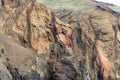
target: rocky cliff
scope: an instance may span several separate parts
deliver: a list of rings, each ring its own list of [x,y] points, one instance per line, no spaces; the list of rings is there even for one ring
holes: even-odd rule
[[[119,13],[111,9],[105,5],[104,6],[100,4],[93,1],[87,0],[94,3],[88,5],[93,5],[89,11],[87,7],[81,12],[82,8],[78,9],[73,8],[69,9],[67,7],[60,10],[58,9],[51,11],[41,3],[35,0],[12,0],[8,2],[6,0],[2,6],[1,5],[0,12],[1,10],[0,17],[0,67],[0,79],[7,80],[115,80],[120,79],[120,66],[119,62],[120,62],[119,56],[120,50],[120,30],[119,17]],[[85,3],[84,1],[80,4]]]

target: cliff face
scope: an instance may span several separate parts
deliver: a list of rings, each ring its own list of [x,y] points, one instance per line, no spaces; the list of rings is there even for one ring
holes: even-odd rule
[[[50,52],[50,48],[53,42],[55,41],[54,38],[54,37],[58,38],[56,37],[61,33],[59,32],[58,34],[59,29],[66,28],[64,29],[69,30],[69,33],[67,34],[71,34],[71,26],[69,24],[65,23],[62,22],[55,17],[53,13],[48,10],[45,6],[39,3],[35,3],[33,7],[31,9],[32,4],[30,3],[25,11],[23,11],[22,15],[20,17],[17,22],[15,27],[13,28],[16,33],[20,34],[20,35],[23,41],[24,39],[25,41],[24,45],[25,44],[30,47],[31,47],[36,50],[39,54],[45,54]]]
[[[10,25],[11,27],[11,33],[10,30],[4,29],[5,30],[4,33],[11,34],[13,33],[14,36],[14,33],[13,32],[17,33],[19,36],[21,43],[26,47],[30,47],[36,50],[39,54],[44,54],[45,52],[45,54],[50,52],[50,47],[54,41],[54,40],[53,36],[54,38],[52,31],[53,33],[53,26],[56,28],[56,32],[54,31],[56,33],[57,33],[56,37],[58,37],[58,36],[62,31],[62,29],[64,29],[68,32],[67,35],[70,35],[72,31],[71,32],[71,27],[70,25],[66,23],[61,21],[55,17],[53,16],[55,15],[42,4],[30,1],[26,2],[27,6],[23,8],[24,7],[20,7],[22,6],[22,2],[21,1],[21,6],[20,6],[15,9],[14,7],[12,11],[14,12],[12,14],[9,18],[8,16],[9,20],[8,21],[6,17],[6,21],[7,20],[5,24],[6,28],[8,25],[6,24],[12,24]],[[17,12],[20,13],[21,11],[21,14],[16,14]],[[13,22],[11,22],[11,20],[13,17]],[[43,47],[40,47],[41,46]]]
[[[66,23],[61,21],[57,18],[56,18],[54,13],[53,13],[49,10],[42,4],[35,1],[36,0],[30,1],[32,0],[26,0],[28,1],[22,0],[24,1],[20,1],[19,5],[17,6],[12,6],[8,4],[8,2],[4,2],[6,3],[3,8],[2,6],[1,9],[3,14],[5,15],[1,14],[1,29],[0,34],[1,32],[1,45],[5,47],[4,50],[7,52],[3,54],[6,55],[6,66],[11,74],[13,79],[22,79],[20,78],[30,79],[30,78],[34,80],[36,75],[38,78],[37,77],[38,80],[42,78],[39,78],[42,77],[47,77],[47,75],[44,75],[50,72],[46,72],[46,70],[48,68],[44,68],[47,64],[47,60],[48,60],[52,45],[58,41],[62,40],[65,44],[70,45],[72,44],[70,43],[72,42],[67,42],[67,38],[70,41],[72,41],[68,38],[71,37],[72,31],[72,26]],[[11,2],[11,4],[15,4],[12,2]],[[39,75],[39,74],[42,75],[39,77]],[[36,70],[36,66],[38,67]],[[29,76],[32,75],[34,76]]]
[[[2,15],[0,19],[0,38],[1,60],[0,65],[4,65],[0,69],[1,73],[0,78],[7,80],[31,80],[29,79],[36,80],[95,80],[112,80],[120,78],[119,59],[120,46],[119,41],[120,34],[119,17],[119,13],[112,10],[106,6],[96,5],[91,7],[94,9],[92,9],[87,12],[87,8],[85,12],[77,10],[72,9],[60,10],[55,11],[55,14],[42,4],[34,0],[22,0],[20,1],[18,0],[15,4],[15,1],[9,3],[16,5],[12,6],[5,2],[5,7],[1,7]],[[19,1],[19,5],[18,4]]]
[[[86,68],[87,74],[83,75],[83,78],[88,76],[93,80],[95,77],[95,79],[104,80],[111,80],[111,77],[113,78],[112,80],[114,80],[116,75],[119,80],[119,68],[118,70],[119,58],[118,59],[119,51],[119,37],[116,36],[119,35],[119,29],[118,31],[119,26],[119,22],[118,24],[119,18],[115,16],[114,17],[114,13],[107,12],[106,10],[102,10],[97,8],[97,10],[93,10],[92,12],[86,13],[79,13],[81,14],[76,13],[77,15],[78,16],[74,16],[74,13],[61,18],[62,19],[67,21],[68,19],[68,23],[69,23],[74,26],[77,26],[74,29],[72,36],[74,48],[73,50],[73,54],[79,56],[77,55],[81,54],[80,59],[77,60],[80,61],[84,60],[86,62],[83,62],[86,67],[82,67],[85,68]],[[116,28],[117,28],[115,31],[113,30]],[[118,62],[117,62],[113,60],[117,60]],[[84,74],[84,71],[81,73]],[[59,17],[61,17],[60,14]],[[69,17],[72,16],[71,18]],[[66,13],[67,15],[67,12]],[[76,17],[78,18],[75,18]],[[118,64],[115,64],[116,63]]]
[[[92,80],[97,78],[100,80],[110,80],[111,76],[113,79],[114,80],[115,78],[115,77],[119,79],[119,68],[118,70],[119,62],[119,23],[119,13],[114,11],[108,7],[108,3],[107,5],[103,3],[102,4],[94,1],[87,1],[90,3],[88,3],[89,5],[86,4],[87,0],[82,1],[82,0],[78,1],[81,3],[75,4],[77,1],[77,0],[72,3],[73,2],[69,3],[68,3],[64,1],[63,0],[59,1],[59,6],[57,6],[57,8],[52,7],[52,4],[56,2],[54,1],[56,0],[52,1],[50,5],[48,0],[45,2],[41,0],[40,1],[46,4],[50,9],[54,11],[57,16],[60,19],[67,22],[73,26],[75,26],[74,30],[73,28],[72,40],[74,47],[73,52],[76,53],[82,53],[82,56],[78,58],[82,59],[79,61],[85,60],[85,66],[86,66],[88,70],[89,76]],[[63,8],[58,8],[59,7],[62,7],[61,2],[65,3],[63,4],[68,4],[67,7]],[[70,6],[72,6],[69,4],[71,4],[75,7],[71,8]],[[102,74],[102,76],[104,77],[100,78]],[[53,6],[56,5],[56,4],[53,5]],[[70,2],[69,0],[68,2]],[[117,60],[118,62],[116,62]]]

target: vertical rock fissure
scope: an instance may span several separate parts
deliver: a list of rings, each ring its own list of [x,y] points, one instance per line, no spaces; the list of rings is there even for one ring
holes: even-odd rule
[[[79,78],[80,80],[84,79],[82,80],[91,80],[89,72],[89,66],[88,68],[89,64],[89,55],[88,57],[89,53],[88,55],[89,51],[87,51],[87,46],[88,46],[87,42],[87,38],[86,35],[82,29],[81,25],[80,27],[80,22],[79,17],[78,15],[76,19],[77,25],[76,29],[75,27],[76,34],[74,35],[77,35],[76,41],[78,45],[78,49],[79,47],[85,57],[85,59],[83,58],[84,59],[80,61],[80,67],[81,73],[79,73],[77,77],[81,77],[81,79]],[[81,16],[81,20],[83,20],[84,22],[84,20]],[[73,39],[74,39],[74,38],[73,37]],[[74,44],[75,44],[75,43],[74,42]]]
[[[30,15],[33,9],[34,3],[35,0],[32,0],[32,4],[30,8],[28,8],[26,12],[27,16],[26,15],[27,25],[27,39],[28,45],[27,43],[28,47],[32,48],[31,39],[31,22]]]
[[[117,58],[119,57],[117,57],[119,54],[118,55],[119,51],[118,50],[119,46],[118,46],[119,44],[118,39],[118,35],[117,37],[119,30],[119,21],[117,16],[117,25],[113,25],[113,30],[115,34],[114,39],[114,47],[115,59],[114,65],[115,67],[115,80],[117,80]]]
[[[16,8],[14,12],[13,14],[12,12],[12,16],[9,16],[9,17],[5,19],[5,23],[3,29],[4,30],[5,28],[5,33],[8,34],[11,32],[12,32],[12,24],[13,26],[15,22],[16,23],[17,20],[21,14],[24,10],[27,5],[31,2],[31,0],[27,0],[26,3],[21,3],[19,0],[19,5],[21,6],[16,6]],[[14,15],[16,16],[13,16]]]
[[[89,74],[89,73],[84,61],[80,61],[80,67],[82,72],[82,76],[83,80],[91,80]]]
[[[92,18],[93,17],[89,16],[89,20],[88,18],[91,28],[92,26],[92,29],[95,35],[95,40],[97,40],[99,36],[98,35],[96,30],[92,22]]]
[[[77,24],[76,30],[78,35],[77,42],[78,44],[79,42],[79,48],[80,46],[82,50],[83,48],[82,43],[83,45],[82,36],[83,32],[80,26],[79,16],[76,18]]]
[[[93,26],[92,18],[93,17],[89,16],[89,20],[88,18],[90,25],[90,27],[93,27],[91,28],[95,36],[95,41],[94,41],[92,46],[92,50],[91,54],[92,52],[91,58],[92,56],[92,61],[94,74],[94,80],[99,79],[99,80],[103,79],[103,71],[101,70],[101,66],[99,65],[97,65],[97,63],[100,64],[98,62],[100,61],[96,62],[98,57],[99,60],[100,55],[99,57],[96,51],[96,46],[95,46],[97,41],[100,39],[99,36],[99,31],[96,30],[94,24]],[[98,69],[98,72],[96,74],[96,70]],[[99,66],[98,68],[96,67]]]
[[[53,29],[52,27],[52,32],[54,39],[55,43],[58,41],[57,36],[56,37],[57,33],[56,22],[55,15],[52,11],[51,16],[52,14],[52,23]]]

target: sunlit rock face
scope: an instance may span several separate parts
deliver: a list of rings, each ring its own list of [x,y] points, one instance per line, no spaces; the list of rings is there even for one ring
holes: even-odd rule
[[[82,1],[75,5],[76,1],[71,2],[66,0],[66,2],[62,0],[60,1],[57,7],[53,7],[53,6],[57,5],[52,3],[57,2],[52,0],[50,5],[48,0],[44,1],[42,0],[38,0],[41,2],[45,4],[54,12],[55,12],[56,16],[63,21],[67,22],[73,26],[74,26],[72,34],[72,39],[71,39],[73,46],[74,46],[72,51],[68,49],[72,53],[73,53],[76,59],[78,56],[79,54],[76,53],[80,53],[80,55],[78,61],[80,61],[85,60],[84,64],[87,68],[86,67],[88,75],[89,74],[88,76],[92,78],[90,79],[95,79],[95,78],[100,80],[104,79],[105,80],[114,80],[115,78],[115,76],[117,76],[116,78],[119,79],[119,67],[118,69],[119,64],[119,36],[119,13],[114,11],[111,8],[114,6],[112,5],[103,3],[99,3],[95,1],[89,1],[89,5],[87,5],[86,0]],[[66,7],[62,7],[61,5],[62,3],[67,4]],[[82,4],[81,6],[77,7],[79,5],[77,4]],[[70,7],[71,5],[75,7],[72,8]],[[117,59],[117,64],[115,64],[116,62]],[[54,5],[52,6],[51,4],[52,4]],[[63,39],[65,38],[63,37],[62,37]],[[85,5],[86,3],[86,7]],[[110,7],[111,5],[112,7]],[[62,36],[61,34],[60,36]],[[118,54],[116,54],[117,52]],[[77,54],[77,57],[76,56]],[[115,70],[116,69],[118,70]]]
[[[16,7],[18,8],[13,8],[13,12],[12,16],[13,14],[14,19],[17,19],[15,23],[13,19],[12,25],[11,22],[5,23],[6,24],[11,24],[10,27],[11,25],[11,30],[12,30],[17,33],[20,37],[20,39],[24,45],[25,46],[31,47],[37,51],[38,51],[39,54],[49,53],[50,49],[50,47],[54,41],[53,36],[52,30],[53,26],[53,24],[55,25],[57,32],[56,30],[57,35],[61,34],[62,33],[62,29],[66,30],[66,35],[63,34],[63,37],[67,35],[71,35],[72,34],[72,30],[70,25],[66,23],[61,21],[55,17],[55,21],[54,24],[52,20],[53,16],[53,13],[49,10],[42,4],[34,2],[34,4],[31,0],[31,2],[28,1],[27,7],[24,8],[24,10],[21,8],[23,1],[21,1],[21,6]],[[19,12],[22,13],[18,15],[14,13],[14,12],[18,12],[19,14],[18,10],[16,9],[20,9],[22,10],[19,10],[23,12]],[[8,34],[13,33],[9,31]],[[9,18],[11,17],[7,17]],[[8,19],[10,20],[12,19]]]
[[[0,40],[1,44],[5,46],[5,48],[6,54],[5,52],[6,58],[4,59],[7,59],[6,62],[5,66],[7,67],[13,79],[19,79],[23,78],[28,79],[35,79],[40,80],[41,78],[45,78],[49,75],[47,71],[47,68],[44,68],[46,64],[47,66],[47,60],[49,59],[49,55],[51,51],[51,48],[54,42],[62,40],[67,45],[72,44],[67,42],[68,39],[70,41],[69,37],[71,36],[72,32],[72,26],[66,23],[61,21],[57,18],[55,17],[54,13],[53,13],[49,10],[42,4],[35,1],[28,0],[25,4],[25,1],[23,0],[20,3],[20,5],[12,7],[9,3],[8,5],[5,1],[5,6],[9,6],[5,8],[3,8],[3,13],[5,13],[3,17],[5,17],[0,21],[2,24],[0,25],[1,27],[1,32],[0,30],[1,35]],[[63,35],[61,36],[65,38],[64,39],[60,36],[58,35]],[[29,76],[33,74],[36,76]],[[36,66],[38,67],[36,70]]]
[[[105,5],[100,4],[95,2],[96,1],[84,0],[91,2],[83,11],[79,10],[77,6],[74,6],[75,8],[68,9],[68,7],[59,9],[50,9],[54,12],[51,11],[41,3],[35,0],[11,0],[12,2],[5,1],[5,7],[0,7],[2,12],[0,18],[0,48],[1,52],[0,57],[0,65],[2,65],[0,71],[5,75],[1,77],[0,73],[0,79],[11,80],[112,80],[120,78],[120,73],[119,64],[120,60],[119,57],[120,48],[119,37],[120,33],[119,20],[119,13],[112,10]],[[87,2],[82,1],[81,4],[86,4]],[[88,10],[88,6],[90,6],[91,10]],[[53,2],[55,1],[50,1]],[[66,5],[69,6],[71,5]]]
[[[32,47],[37,51],[38,51],[39,54],[49,53],[50,49],[51,46],[54,41],[54,37],[52,32],[58,33],[58,35],[54,34],[56,35],[56,37],[61,33],[63,32],[58,30],[58,32],[53,29],[53,25],[56,29],[56,30],[58,29],[64,28],[62,29],[66,28],[64,29],[69,33],[65,33],[68,35],[71,34],[71,26],[69,24],[65,23],[62,22],[55,17],[55,21],[53,21],[53,17],[54,17],[52,12],[51,12],[43,5],[39,3],[35,3],[34,5],[36,6],[31,6],[33,5],[31,4],[30,3],[28,8],[26,8],[26,9],[22,14],[18,20],[17,25],[14,29],[15,30],[16,32],[18,30],[18,32],[18,34],[20,30],[21,35],[20,33],[20,35],[24,37],[23,38],[26,42],[27,44],[28,42],[28,46]],[[31,12],[28,11],[30,11],[31,9]],[[32,7],[32,9],[30,8]],[[64,34],[63,36],[65,36]],[[18,29],[16,30],[15,29]]]
[[[119,21],[119,16],[118,18],[119,13],[115,12],[110,9],[106,7],[96,6],[96,8],[88,13],[87,12],[83,13],[79,12],[81,11],[72,12],[72,10],[66,10],[62,12],[56,12],[56,15],[62,20],[66,21],[72,25],[73,26],[77,26],[73,29],[72,40],[74,46],[73,50],[73,54],[77,53],[81,53],[80,61],[85,60],[85,63],[84,61],[87,70],[88,76],[92,79],[107,80],[114,80],[116,75],[119,80],[119,72],[115,70],[115,69],[119,70],[118,66],[119,66],[119,46],[119,37],[116,36],[119,35],[119,24],[117,21],[117,20]],[[61,15],[59,15],[63,13],[65,14]],[[115,64],[117,59],[117,64]],[[66,16],[63,15],[66,14]],[[78,54],[77,54],[77,58],[78,56]],[[117,74],[114,73],[116,72]],[[78,15],[75,15],[76,14]],[[115,57],[116,56],[118,57]],[[79,59],[78,60],[79,62]],[[84,72],[83,73],[84,75]],[[87,78],[87,75],[86,76]]]

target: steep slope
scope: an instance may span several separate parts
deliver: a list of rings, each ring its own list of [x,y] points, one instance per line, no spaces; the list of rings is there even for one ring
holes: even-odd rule
[[[18,20],[18,22],[17,22],[15,27],[13,27],[13,29],[17,34],[18,32],[20,36],[24,36],[23,37],[23,38],[21,37],[21,41],[22,39],[26,45],[33,48],[38,51],[38,53],[42,54],[47,53],[49,53],[50,49],[50,47],[54,41],[54,37],[57,37],[56,33],[57,34],[61,34],[56,31],[59,27],[60,29],[62,28],[68,30],[68,34],[71,34],[71,26],[69,24],[61,22],[61,21],[56,18],[54,18],[54,14],[48,10],[45,6],[39,3],[35,3],[35,7],[34,5],[31,9],[32,4],[28,5],[30,7],[27,7],[26,11],[23,12],[23,13]],[[55,27],[55,31],[54,29]]]
[[[46,77],[50,75],[44,75],[50,72],[46,72],[46,68],[43,67],[46,65],[47,65],[47,61],[49,57],[49,55],[51,48],[52,44],[60,40],[64,41],[64,43],[68,45],[68,46],[72,44],[69,42],[67,42],[67,39],[70,40],[69,38],[72,33],[72,26],[71,26],[68,24],[59,20],[59,19],[55,17],[54,13],[53,13],[49,10],[42,4],[37,2],[34,0],[26,0],[28,1],[23,0],[21,2],[20,0],[20,5],[16,6],[12,6],[7,3],[9,2],[5,2],[5,8],[1,7],[2,12],[5,13],[3,19],[2,17],[0,22],[3,24],[0,24],[1,28],[0,35],[0,42],[5,48],[3,49],[7,52],[5,53],[6,59],[4,66],[5,65],[6,67],[10,72],[12,76],[13,80],[26,79],[28,79],[39,80],[42,78],[48,78]],[[16,4],[13,2],[11,2],[11,4]],[[68,33],[66,33],[64,35],[64,31]],[[37,70],[36,68],[37,66]]]
[[[28,1],[29,4],[24,9],[24,11],[22,8],[18,8],[20,7],[14,8],[12,9],[13,13],[11,17],[9,17],[9,20],[12,20],[10,21],[7,20],[4,24],[6,25],[5,26],[2,32],[6,34],[14,35],[14,33],[17,33],[18,34],[20,39],[24,46],[33,48],[34,49],[40,53],[40,54],[49,53],[50,49],[50,46],[54,41],[52,30],[53,26],[55,26],[57,31],[59,32],[55,31],[58,34],[60,34],[62,28],[68,31],[67,35],[70,35],[71,33],[71,27],[73,27],[68,24],[64,22],[61,22],[60,20],[55,17],[55,21],[52,20],[54,20],[53,17],[54,19],[54,14],[50,11],[42,4],[30,1]],[[19,17],[18,14],[14,11],[20,10],[18,12],[22,11],[22,12]],[[18,18],[16,16],[17,14]],[[11,23],[13,25],[10,25]],[[39,47],[42,46],[42,48]],[[8,23],[9,25],[7,25]],[[8,27],[8,31],[7,29]],[[22,2],[21,3],[22,5]],[[8,9],[9,11],[9,8]]]
[[[119,62],[120,62],[119,56],[120,48],[119,40],[120,35],[119,18],[119,13],[114,11],[109,8],[98,3],[94,2],[90,0],[85,0],[78,4],[81,8],[76,5],[72,4],[72,0],[68,1],[69,0],[63,1],[64,0],[59,1],[53,0],[50,2],[57,3],[53,5],[59,5],[61,6],[51,7],[47,2],[49,8],[54,8],[52,9],[55,13],[55,14],[42,4],[37,2],[36,0],[21,0],[17,6],[8,5],[7,1],[4,10],[1,9],[4,14],[4,18],[0,22],[4,24],[0,24],[2,30],[0,32],[0,41],[1,49],[2,53],[4,52],[5,57],[1,55],[1,60],[4,60],[1,65],[6,65],[2,69],[2,75],[3,73],[7,76],[9,76],[8,79],[9,80],[13,78],[13,80],[70,80],[109,80],[120,79],[120,71],[119,66],[120,66]],[[71,3],[64,7],[60,7],[68,3]],[[74,0],[73,3],[78,3]],[[14,1],[10,4],[15,4]],[[65,4],[60,4],[65,2]],[[70,5],[74,6],[69,7]]]
[[[74,47],[73,52],[75,56],[75,53],[79,53],[83,56],[78,58],[82,59],[80,61],[80,63],[83,59],[84,66],[83,68],[87,67],[86,68],[87,70],[87,74],[81,76],[84,78],[86,75],[86,79],[89,76],[92,80],[96,79],[101,80],[114,80],[115,78],[119,79],[120,78],[119,75],[119,49],[120,51],[119,45],[120,47],[119,40],[119,12],[116,12],[109,8],[110,6],[110,5],[103,3],[96,2],[91,0],[86,1],[88,0],[81,1],[83,0],[77,1],[79,0],[70,1],[64,0],[59,1],[58,5],[60,5],[56,7],[52,7],[55,5],[57,5],[57,4],[56,0],[50,2],[50,4],[48,0],[46,1],[40,1],[46,4],[50,9],[54,11],[59,18],[64,21],[66,21],[73,26],[77,26],[73,29],[72,40]],[[62,4],[67,4],[67,6],[63,7],[62,8]],[[98,45],[102,44],[101,47]],[[75,3],[78,3],[78,5],[76,4],[75,6]],[[84,74],[84,71],[81,73]],[[80,54],[76,54],[77,56]],[[84,8],[83,6],[84,4]],[[72,9],[71,7],[72,5]],[[79,60],[78,61],[79,63]]]

